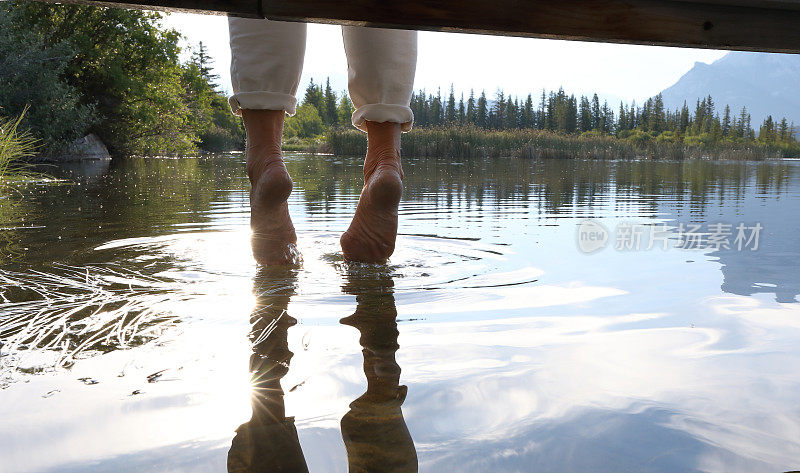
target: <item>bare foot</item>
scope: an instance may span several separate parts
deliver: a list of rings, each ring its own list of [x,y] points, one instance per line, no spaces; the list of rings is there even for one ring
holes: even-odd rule
[[[270,265],[296,263],[299,257],[296,247],[296,233],[289,214],[287,199],[291,193],[293,184],[282,158],[280,147],[280,138],[283,122],[283,111],[243,110],[248,139],[246,154],[247,158],[247,170],[251,185],[250,193],[252,237],[251,241],[253,254],[257,262],[263,265]]]
[[[379,123],[366,121],[368,133],[368,149],[364,167],[364,184],[355,214],[349,228],[342,236],[340,241],[344,256],[347,260],[368,263],[384,263],[394,251],[398,225],[398,208],[402,193],[402,183],[403,175],[400,160],[400,123]]]

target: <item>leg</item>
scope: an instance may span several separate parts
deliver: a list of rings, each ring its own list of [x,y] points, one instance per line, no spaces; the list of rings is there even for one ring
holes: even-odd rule
[[[282,158],[281,145],[284,117],[284,110],[265,110],[243,109],[242,113],[247,137],[246,155],[248,176],[250,181],[251,227],[252,232],[251,243],[254,257],[258,263],[265,265],[293,263],[297,259],[295,230],[290,217],[287,201],[292,189],[293,184]]]
[[[233,114],[242,115],[247,136],[246,158],[248,175],[251,185],[250,195],[251,209],[252,249],[256,261],[262,264],[275,264],[290,263],[297,259],[295,231],[289,214],[287,201],[292,189],[292,182],[282,158],[281,141],[285,113],[294,114],[296,105],[295,95],[299,83],[305,46],[306,24],[230,18],[229,22],[232,57],[231,74],[234,94],[229,100]]]
[[[394,251],[398,222],[398,207],[402,192],[403,174],[400,159],[400,136],[402,131],[410,131],[413,121],[413,116],[409,107],[416,64],[416,32],[357,27],[342,27],[348,62],[349,91],[356,110],[352,116],[353,125],[368,133],[368,150],[364,165],[364,185],[352,223],[340,239],[345,259],[364,262],[384,262]]]

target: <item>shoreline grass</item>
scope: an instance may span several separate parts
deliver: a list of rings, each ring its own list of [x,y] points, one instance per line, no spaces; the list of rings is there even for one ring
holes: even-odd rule
[[[712,147],[686,145],[680,141],[668,141],[653,139],[643,139],[639,136],[632,140],[590,132],[580,135],[559,133],[535,129],[487,130],[471,126],[456,127],[418,128],[402,137],[402,154],[420,157],[449,156],[456,158],[515,157],[533,159],[544,158],[567,159],[708,159],[758,160],[777,159],[787,157],[800,157],[798,149],[754,144],[740,144],[728,143]],[[363,155],[366,151],[366,134],[354,129],[332,129],[326,134],[327,148],[336,155]]]
[[[34,174],[27,169],[27,165],[24,161],[35,156],[38,142],[26,131],[20,131],[20,124],[24,117],[27,108],[16,118],[6,118],[0,117],[0,187],[4,186],[7,182],[13,179],[22,179],[30,177]]]

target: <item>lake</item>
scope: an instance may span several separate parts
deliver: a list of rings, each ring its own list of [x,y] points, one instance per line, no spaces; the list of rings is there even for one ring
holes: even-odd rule
[[[387,265],[345,264],[337,241],[355,210],[361,183],[360,159],[288,153],[286,161],[296,187],[289,201],[303,261],[298,267],[257,268],[250,253],[248,187],[242,154],[181,159],[131,159],[45,169],[60,181],[25,185],[0,201],[0,472],[186,472],[293,471],[336,472],[357,471],[562,472],[739,472],[800,470],[800,161],[746,162],[687,161],[683,162],[492,159],[407,159],[397,250]]]

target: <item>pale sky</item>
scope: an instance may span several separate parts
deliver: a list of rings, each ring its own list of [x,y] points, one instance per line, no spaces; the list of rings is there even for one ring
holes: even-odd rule
[[[415,90],[423,89],[435,93],[440,86],[445,96],[453,82],[457,94],[475,89],[477,96],[483,88],[491,99],[499,87],[511,95],[525,96],[531,91],[535,98],[543,89],[556,90],[561,86],[569,93],[588,95],[596,92],[611,102],[641,100],[654,95],[673,84],[698,61],[709,63],[723,56],[726,51],[626,45],[445,33],[420,32]],[[339,26],[312,24],[308,28],[306,56],[299,97],[311,77],[317,82],[329,76],[334,90],[346,91],[346,61]],[[214,58],[222,87],[230,92],[228,30],[226,17],[171,13],[165,21],[166,25],[177,29],[186,36],[188,45],[195,45],[202,40]]]

